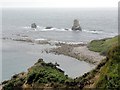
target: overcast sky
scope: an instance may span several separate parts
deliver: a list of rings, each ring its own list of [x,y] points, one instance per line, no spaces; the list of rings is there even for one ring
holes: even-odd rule
[[[99,7],[118,7],[118,1],[120,0],[0,0],[1,3],[2,1],[2,7],[41,7],[56,8],[76,8],[85,7],[89,7],[93,8],[94,6],[94,8]]]

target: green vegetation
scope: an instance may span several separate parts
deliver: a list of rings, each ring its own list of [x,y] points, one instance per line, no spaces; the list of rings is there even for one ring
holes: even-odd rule
[[[119,88],[120,86],[120,78],[119,73],[118,69],[119,71],[120,59],[120,45],[116,45],[112,47],[109,51],[107,57],[108,61],[105,65],[100,71],[101,73],[100,72],[100,77],[96,85],[97,89],[99,87],[105,88],[109,88],[107,89],[112,88]]]
[[[35,66],[34,65],[28,73],[27,76],[27,83],[30,84],[34,82],[35,83],[49,83],[53,82],[53,83],[57,82],[59,83],[63,83],[66,81],[64,80],[70,79],[68,77],[64,75],[64,71],[62,71],[62,70],[57,68],[54,64],[50,63],[44,63],[43,61],[39,61],[39,63],[36,63]]]
[[[6,90],[14,90],[15,88],[19,88],[23,89],[27,88],[31,88],[35,90],[35,88],[49,88],[47,87],[57,88],[61,87],[73,90],[75,89],[76,90],[86,88],[101,88],[106,90],[107,89],[119,89],[120,85],[120,78],[119,73],[120,67],[119,69],[120,61],[120,45],[118,42],[118,38],[120,38],[120,35],[113,38],[99,40],[95,40],[91,42],[88,46],[89,49],[93,51],[99,52],[103,55],[106,55],[106,58],[99,63],[99,65],[93,70],[84,74],[83,76],[73,79],[70,78],[66,75],[64,75],[64,71],[56,67],[60,65],[56,63],[54,64],[50,63],[46,63],[42,60],[44,59],[39,59],[38,61],[33,67],[29,68],[27,73],[22,73],[14,75],[11,79],[12,80],[5,81],[3,82],[4,86],[3,89]]]
[[[98,65],[96,69],[92,71],[96,71],[97,70],[98,72],[96,72],[97,75],[98,73],[99,72],[100,72],[99,74],[99,78],[93,83],[95,84],[94,87],[99,88],[106,88],[104,89],[108,88],[106,89],[115,88],[119,88],[120,86],[120,78],[119,73],[120,57],[120,43],[119,45],[118,41],[120,37],[120,35],[118,36],[117,36],[113,38],[109,39],[95,40],[90,43],[88,47],[89,47],[90,50],[96,51],[101,53],[102,54],[106,55],[106,59]],[[102,67],[100,66],[103,65]],[[95,76],[95,72],[94,74]],[[104,62],[106,63],[103,63]],[[89,75],[90,77],[90,74]]]
[[[100,52],[100,54],[105,55],[107,54],[109,49],[113,46],[117,44],[118,44],[118,36],[117,36],[113,38],[108,38],[99,40],[95,40],[91,41],[88,45],[89,50],[97,52]],[[120,36],[119,35],[119,37],[120,37]]]
[[[120,61],[120,44],[118,44],[118,38],[120,38],[120,36],[116,36],[116,37],[109,39],[95,40],[91,42],[90,43],[88,46],[90,50],[94,51],[99,52],[102,54],[106,55],[106,58],[99,63],[97,67],[93,70],[87,73],[86,73],[82,76],[73,80],[76,80],[74,81],[78,87],[82,89],[83,88],[100,88],[105,90],[112,89],[119,89],[120,85],[120,78],[119,73],[120,67],[119,69]]]
[[[5,85],[4,86],[3,89],[6,90],[14,90],[16,88],[21,88],[25,81],[25,77],[21,77],[18,75],[22,75],[22,73],[18,74],[17,74],[12,77],[11,80],[5,81],[1,83]]]
[[[64,71],[63,71],[55,66],[59,64],[55,64],[55,65],[51,63],[46,63],[41,59],[39,59],[37,63],[34,63],[36,64],[32,67],[28,69],[28,73],[17,74],[13,76],[11,80],[3,82],[3,84],[6,86],[2,87],[5,89],[3,90],[12,90],[16,88],[38,88],[38,87],[42,88],[46,87],[47,84],[47,87],[63,87],[66,81],[72,81],[72,79],[71,79],[66,75],[64,75]]]

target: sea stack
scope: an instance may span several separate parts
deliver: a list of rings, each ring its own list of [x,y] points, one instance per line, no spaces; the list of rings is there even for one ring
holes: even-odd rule
[[[32,23],[31,26],[31,28],[36,29],[37,27],[38,26],[34,23]]]
[[[72,30],[77,30],[82,31],[81,27],[80,26],[79,20],[75,19],[72,27]]]

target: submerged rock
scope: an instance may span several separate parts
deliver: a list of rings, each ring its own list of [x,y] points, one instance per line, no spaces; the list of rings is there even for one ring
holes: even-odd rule
[[[75,19],[72,27],[72,30],[78,30],[82,31],[81,26],[80,28],[79,20]]]
[[[34,23],[32,23],[31,26],[31,28],[36,29],[37,27],[38,26]]]

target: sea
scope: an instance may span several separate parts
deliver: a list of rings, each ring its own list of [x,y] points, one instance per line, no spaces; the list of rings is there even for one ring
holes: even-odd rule
[[[28,68],[30,68],[39,58],[43,58],[45,62],[50,62],[54,63],[56,62],[61,65],[58,67],[61,68],[69,77],[73,78],[78,77],[91,70],[95,68],[95,65],[90,64],[86,62],[77,60],[77,59],[67,56],[63,55],[59,55],[51,53],[46,53],[45,50],[48,50],[52,48],[57,48],[56,43],[63,43],[76,44],[80,43],[85,44],[89,43],[92,40],[96,40],[104,38],[110,38],[115,36],[118,35],[118,12],[117,8],[3,8],[2,11],[2,24],[0,25],[2,28],[1,41],[2,39],[1,51],[2,49],[2,81],[10,79],[12,75],[22,72],[26,72]],[[74,19],[78,19],[80,21],[80,25],[82,29],[82,31],[72,31],[71,28],[73,24]],[[37,27],[37,29],[31,29],[31,25],[32,23],[36,23]],[[37,43],[39,42],[48,42],[46,43]],[[53,27],[49,29],[45,28],[48,27]]]

